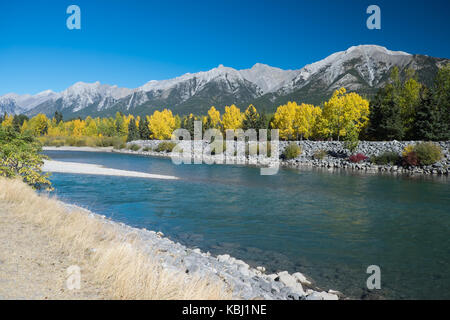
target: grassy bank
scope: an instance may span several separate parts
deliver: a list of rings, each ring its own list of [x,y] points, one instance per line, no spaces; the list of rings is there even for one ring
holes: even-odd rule
[[[231,293],[220,282],[199,278],[194,275],[164,269],[159,262],[145,253],[143,241],[134,233],[123,234],[116,224],[105,221],[83,210],[69,210],[56,200],[45,196],[39,195],[28,186],[19,180],[0,178],[0,203],[7,207],[10,212],[26,222],[34,225],[36,232],[45,233],[51,238],[57,240],[62,248],[78,261],[83,261],[91,266],[92,276],[100,283],[107,285],[113,298],[120,299],[196,299],[202,300],[211,299],[231,299]]]
[[[42,136],[37,139],[45,146],[60,147],[64,146],[85,147],[113,147],[117,149],[125,148],[126,146],[125,142],[126,138],[124,137],[103,137],[93,136],[95,137],[87,136]]]

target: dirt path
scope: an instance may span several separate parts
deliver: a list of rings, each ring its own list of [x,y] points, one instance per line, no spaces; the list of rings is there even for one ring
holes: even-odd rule
[[[22,221],[11,213],[5,205],[0,200],[0,300],[5,299],[108,299],[107,290],[90,277],[89,267],[85,261],[76,261],[61,249],[57,242],[41,232],[40,228],[29,223]],[[71,265],[78,265],[81,269],[81,286],[79,290],[68,290],[66,283],[68,277],[67,270]]]

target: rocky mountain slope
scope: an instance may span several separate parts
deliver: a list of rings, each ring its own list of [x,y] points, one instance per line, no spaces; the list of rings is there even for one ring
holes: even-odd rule
[[[204,113],[213,105],[222,111],[226,105],[235,104],[243,108],[252,103],[260,110],[271,112],[279,105],[291,101],[319,104],[324,100],[329,98],[334,90],[340,87],[371,97],[377,89],[385,84],[393,67],[397,66],[402,74],[409,68],[416,70],[419,80],[427,84],[431,84],[439,67],[450,60],[389,50],[383,47],[374,45],[360,45],[331,55],[322,60],[297,70],[285,70],[258,63],[249,69],[239,70],[221,65],[208,71],[195,73],[189,73],[173,79],[157,81],[153,80],[135,89],[121,88],[104,84],[79,82],[59,93],[45,91],[35,96],[8,94],[0,97],[0,113],[24,113],[30,116],[40,113],[51,115],[57,110],[62,112],[65,118],[92,116],[112,116],[118,111],[138,115],[151,114],[155,110],[167,107],[179,114]]]

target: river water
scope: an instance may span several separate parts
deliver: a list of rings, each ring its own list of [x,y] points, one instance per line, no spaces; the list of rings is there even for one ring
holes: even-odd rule
[[[51,177],[56,193],[61,200],[81,206],[133,226],[158,231],[187,246],[199,248],[217,255],[227,253],[254,266],[265,266],[269,272],[286,270],[290,272],[299,271],[312,278],[318,287],[336,289],[353,298],[412,299],[450,299],[450,180],[445,177],[416,177],[355,174],[347,172],[333,173],[327,171],[282,169],[275,176],[261,176],[258,168],[222,165],[175,165],[168,159],[119,154],[63,151],[45,151],[53,160],[99,164],[113,168],[176,176],[180,178],[176,181],[54,173]],[[381,289],[369,291],[366,286],[367,268],[371,265],[378,265],[381,271]]]

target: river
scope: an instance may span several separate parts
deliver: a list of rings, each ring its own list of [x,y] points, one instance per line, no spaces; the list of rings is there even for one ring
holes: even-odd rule
[[[56,193],[61,200],[78,205],[132,226],[158,231],[185,245],[202,249],[216,255],[227,253],[254,266],[265,266],[269,272],[284,271],[294,272],[299,271],[312,278],[318,287],[337,289],[352,298],[415,299],[450,299],[450,180],[445,177],[413,177],[343,172],[335,173],[322,170],[300,170],[282,169],[274,176],[261,176],[259,168],[240,166],[218,165],[175,165],[168,159],[110,153],[99,153],[68,151],[45,151],[53,160],[99,164],[112,168],[176,176],[180,180],[166,180],[56,173],[51,176]],[[367,268],[371,265],[378,265],[381,271],[381,290],[366,290]]]

